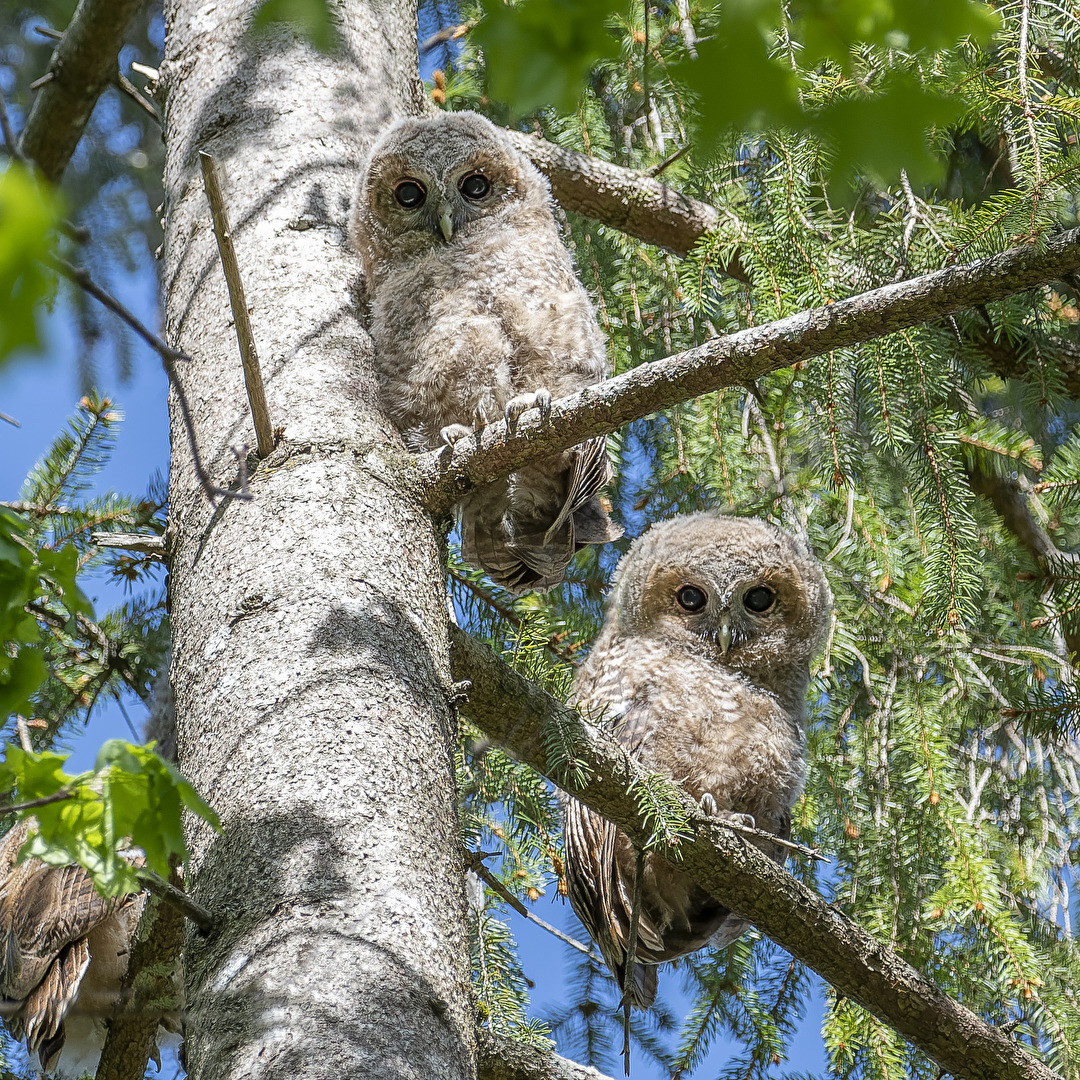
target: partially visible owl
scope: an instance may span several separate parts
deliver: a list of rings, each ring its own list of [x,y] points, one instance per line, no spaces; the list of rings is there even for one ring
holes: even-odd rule
[[[576,679],[575,696],[588,713],[607,716],[617,740],[649,770],[668,774],[683,785],[709,814],[788,838],[791,810],[803,787],[806,764],[805,705],[810,663],[821,642],[830,611],[830,594],[817,559],[788,533],[760,521],[699,512],[654,525],[632,545],[617,569],[604,626]],[[657,985],[657,965],[712,944],[721,948],[737,939],[748,925],[659,855],[649,854],[645,860],[636,954],[626,1000],[643,1009],[653,1004]],[[573,798],[567,798],[565,839],[568,892],[574,910],[600,948],[608,966],[622,985],[635,882],[636,854],[626,835]],[[763,841],[759,846],[782,863],[783,849]]]
[[[397,122],[376,143],[360,178],[350,221],[350,239],[363,258],[382,404],[413,450],[435,449],[505,417],[512,426],[526,409],[536,406],[544,417],[552,401],[603,379],[608,371],[604,341],[587,294],[577,278],[556,224],[548,182],[498,128],[476,113],[460,112]],[[599,492],[611,477],[604,439],[598,438],[539,462],[471,494],[458,507],[463,556],[513,592],[550,588],[561,581],[573,554],[584,545],[616,539],[622,531],[610,521]]]
[[[69,1079],[95,1073],[106,1032],[105,1022],[121,1002],[121,981],[126,971],[133,937],[145,900],[141,894],[107,899],[97,893],[87,872],[78,866],[52,867],[33,857],[17,864],[18,851],[27,838],[28,824],[22,821],[0,840],[0,1010],[14,1039],[25,1039],[28,1053],[37,1053],[43,1070]],[[169,1031],[179,1031],[175,1016],[161,1021]]]

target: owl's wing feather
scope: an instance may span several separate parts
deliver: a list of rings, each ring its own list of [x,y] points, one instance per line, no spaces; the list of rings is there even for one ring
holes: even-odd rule
[[[544,460],[468,496],[459,507],[463,559],[482,567],[496,583],[514,592],[550,589],[563,581],[569,561],[582,546],[617,539],[623,531],[610,520],[598,494],[611,475],[605,440],[601,437]]]

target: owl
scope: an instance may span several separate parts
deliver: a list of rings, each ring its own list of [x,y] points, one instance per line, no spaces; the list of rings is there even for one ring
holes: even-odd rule
[[[378,140],[362,172],[350,217],[350,240],[362,256],[382,406],[413,450],[428,450],[474,435],[487,424],[504,417],[512,429],[524,411],[536,407],[545,418],[554,400],[602,380],[608,373],[605,344],[589,300],[558,232],[548,182],[498,128],[477,113],[459,112],[397,122]],[[605,441],[599,438],[542,460],[467,496],[457,508],[464,557],[512,592],[547,589],[561,582],[570,559],[582,546],[618,538],[622,531],[610,521],[600,492],[611,476]]]
[[[32,858],[17,864],[18,851],[27,838],[28,824],[22,821],[0,840],[0,989],[5,1021],[14,1039],[25,1039],[29,1054],[37,1052],[42,1070],[73,1078],[94,1072],[103,1045],[106,1019],[120,1002],[120,982],[127,968],[129,947],[143,906],[141,895],[107,899],[98,894],[86,872],[77,866],[54,868]]]
[[[577,677],[574,694],[586,714],[610,723],[615,737],[645,768],[677,779],[709,815],[788,838],[791,810],[802,789],[806,767],[805,704],[810,665],[827,625],[831,598],[817,559],[790,534],[760,521],[698,512],[655,525],[633,544],[617,568],[603,629]],[[712,944],[721,948],[737,939],[748,925],[658,854],[648,854],[644,863],[638,935],[630,980],[623,979],[636,873],[636,854],[626,835],[578,801],[565,798],[566,873],[569,899],[633,1006],[648,1008],[656,997],[657,965]],[[758,846],[782,863],[782,849],[763,840]]]

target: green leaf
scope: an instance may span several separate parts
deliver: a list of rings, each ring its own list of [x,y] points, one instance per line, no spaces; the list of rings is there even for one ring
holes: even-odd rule
[[[808,0],[802,6],[797,26],[804,48],[802,60],[806,66],[813,66],[822,60],[830,59],[844,66],[849,64],[853,45],[859,42],[912,52],[943,49],[968,36],[980,42],[988,41],[1000,26],[1000,17],[988,5],[972,0],[904,0],[898,3],[887,0]]]
[[[172,857],[187,858],[182,826],[182,811],[187,808],[220,830],[219,818],[172,764],[163,760],[149,748],[111,739],[100,749],[93,772],[70,776],[62,770],[68,756],[51,753],[28,753],[16,746],[7,746],[5,762],[0,763],[0,781],[16,789],[21,800],[41,799],[69,787],[71,797],[35,809],[32,814],[38,828],[28,843],[27,852],[54,866],[77,864],[87,869],[102,895],[120,895],[141,889],[135,868],[118,851],[134,846],[144,852],[146,865],[162,876],[169,875]]]
[[[330,13],[327,0],[264,0],[256,13],[253,24],[255,29],[266,29],[275,24],[289,24],[321,52],[329,52],[336,46],[338,37],[336,27]]]
[[[906,170],[911,181],[916,184],[940,174],[941,164],[931,152],[926,132],[929,127],[941,128],[958,119],[962,111],[962,103],[957,98],[945,98],[931,92],[906,75],[899,75],[890,80],[883,89],[867,97],[837,102],[818,113],[812,124],[833,151],[833,175],[837,181],[857,168],[886,183],[895,180],[901,169]]]
[[[489,96],[507,104],[515,115],[525,115],[542,106],[552,106],[565,113],[575,108],[590,69],[600,59],[619,55],[619,40],[606,26],[607,21],[621,6],[606,0],[531,0],[510,6],[501,0],[481,0],[485,15],[470,37],[485,53]]]
[[[37,348],[40,344],[36,316],[38,305],[55,294],[56,276],[42,264],[51,249],[51,234],[61,215],[61,199],[53,189],[40,183],[19,163],[11,162],[0,176],[0,365],[19,347]]]

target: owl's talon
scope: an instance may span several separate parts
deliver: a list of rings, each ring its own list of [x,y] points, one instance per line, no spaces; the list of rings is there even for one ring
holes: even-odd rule
[[[456,442],[462,439],[468,438],[473,435],[473,429],[461,424],[450,424],[442,428],[440,432],[440,438],[443,443],[452,448]]]
[[[504,414],[508,430],[511,434],[515,431],[520,416],[530,409],[535,408],[539,410],[541,423],[547,420],[550,414],[552,401],[551,393],[545,388],[538,388],[535,392],[517,395],[507,403]]]
[[[717,816],[719,812],[717,804],[715,799],[710,792],[706,792],[702,796],[699,802],[702,809],[706,814],[712,817]]]

